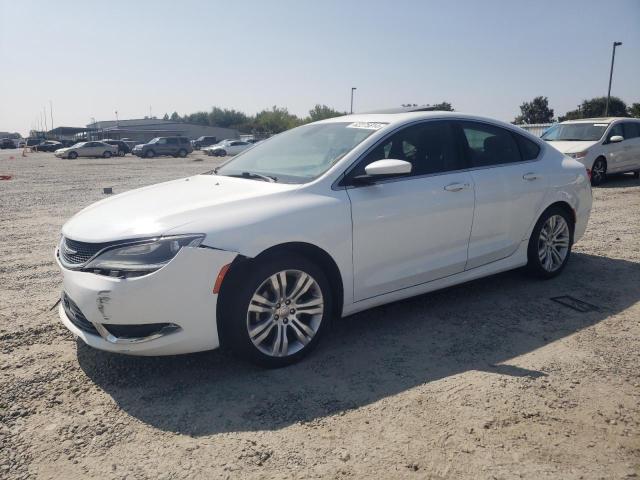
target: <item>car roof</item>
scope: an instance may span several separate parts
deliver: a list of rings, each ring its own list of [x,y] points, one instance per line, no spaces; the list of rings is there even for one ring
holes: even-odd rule
[[[317,122],[315,123],[334,123],[347,122],[354,123],[359,122],[382,123],[388,124],[385,128],[399,126],[419,120],[438,119],[462,120],[477,121],[492,124],[515,131],[528,137],[538,138],[515,125],[498,120],[486,117],[458,112],[442,111],[418,111],[416,112],[386,113],[372,113],[352,114],[339,117],[335,117]]]
[[[561,122],[562,124],[579,123],[611,123],[615,121],[622,120],[640,121],[640,120],[636,118],[624,117],[595,117],[591,118],[587,118],[571,120],[568,120]]]

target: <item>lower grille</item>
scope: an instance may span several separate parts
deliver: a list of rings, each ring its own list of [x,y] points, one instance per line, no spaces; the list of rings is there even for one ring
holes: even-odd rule
[[[61,301],[63,308],[68,319],[78,328],[84,332],[99,336],[98,332],[91,322],[89,322],[76,304],[69,297],[66,293],[63,293]]]
[[[151,324],[131,324],[127,325],[117,324],[104,324],[103,326],[113,335],[121,339],[132,339],[149,337],[162,332],[167,333],[171,330],[178,329],[177,325],[169,323],[155,323]]]

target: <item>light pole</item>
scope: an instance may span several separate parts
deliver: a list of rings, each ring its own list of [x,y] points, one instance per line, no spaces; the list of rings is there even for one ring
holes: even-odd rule
[[[616,47],[622,45],[622,42],[618,42],[614,41],[613,43],[612,58],[611,62],[610,75],[608,91],[605,110],[605,117],[608,116],[608,112],[610,100],[610,96],[612,80],[612,76],[613,72],[615,56]]]
[[[354,91],[358,88],[356,87],[352,87],[351,90],[351,96],[350,111],[351,115],[353,112],[353,105]]]

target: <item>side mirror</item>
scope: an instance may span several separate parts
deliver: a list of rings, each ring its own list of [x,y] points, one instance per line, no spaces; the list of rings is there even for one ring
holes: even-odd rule
[[[620,142],[624,140],[624,137],[619,135],[615,135],[611,137],[610,136],[609,142],[612,143],[616,143]]]
[[[354,183],[361,184],[370,184],[379,179],[403,175],[411,173],[412,168],[412,164],[406,161],[394,159],[386,159],[375,161],[365,167],[365,175],[360,175],[353,178]]]

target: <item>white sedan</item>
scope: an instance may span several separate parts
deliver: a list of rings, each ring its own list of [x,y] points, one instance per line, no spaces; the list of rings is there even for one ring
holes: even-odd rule
[[[372,307],[523,266],[539,278],[558,276],[569,260],[572,246],[585,232],[592,201],[586,167],[518,128],[498,121],[456,113],[418,112],[414,113],[351,115],[312,123],[282,133],[233,158],[211,172],[126,192],[89,206],[64,224],[56,258],[63,273],[63,294],[59,314],[66,327],[92,347],[108,351],[142,355],[165,355],[213,349],[224,343],[244,357],[266,366],[281,366],[299,360],[316,345],[332,318],[350,315]]]
[[[202,149],[202,151],[211,156],[219,156],[223,157],[228,155],[232,156],[236,155],[253,146],[253,144],[245,141],[237,140],[226,140],[215,145]]]
[[[99,141],[91,141],[87,142],[79,142],[70,147],[58,149],[54,152],[56,157],[63,158],[74,159],[78,157],[98,157],[109,158],[118,154],[118,147]]]

